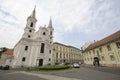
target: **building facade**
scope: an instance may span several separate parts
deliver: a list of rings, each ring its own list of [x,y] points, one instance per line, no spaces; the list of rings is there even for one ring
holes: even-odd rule
[[[10,65],[11,66],[12,65],[12,61],[14,57],[13,56],[13,49],[8,49],[8,50],[4,52],[1,56],[0,63],[0,65]]]
[[[95,62],[95,58],[97,58],[99,61],[100,65],[104,66],[108,66],[115,67],[113,66],[118,67],[120,67],[120,31],[117,32],[99,41],[95,42],[87,47],[84,51],[83,56],[84,56],[84,60],[85,64],[93,64]]]
[[[50,64],[51,64],[52,53],[53,37],[53,30],[54,30],[53,28],[51,18],[49,24],[46,28],[46,26],[40,27],[38,31],[35,32],[35,29],[37,20],[35,14],[36,16],[35,11],[35,9],[34,9],[31,15],[27,18],[27,22],[26,26],[24,30],[24,34],[23,34],[21,39],[19,41],[15,46],[14,49],[14,54],[13,52],[14,58],[12,66],[13,68],[20,67],[36,67],[45,65]]]
[[[86,43],[81,47],[81,50],[85,50],[89,45],[95,42],[96,41],[91,42],[93,41]]]
[[[53,66],[54,64],[65,63],[73,63],[77,62],[77,63],[81,62],[83,57],[82,58],[82,53],[80,49],[70,46],[65,45],[57,42],[53,43],[53,53],[52,57],[53,55],[52,62]]]

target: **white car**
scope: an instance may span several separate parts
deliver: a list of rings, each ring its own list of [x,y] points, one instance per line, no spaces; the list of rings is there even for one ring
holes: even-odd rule
[[[80,65],[77,63],[73,63],[73,67],[76,68],[80,68]]]

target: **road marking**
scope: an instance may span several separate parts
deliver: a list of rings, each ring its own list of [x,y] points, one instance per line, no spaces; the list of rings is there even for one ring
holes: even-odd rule
[[[32,73],[23,71],[19,72],[24,74],[36,76],[42,78],[50,80],[81,80],[83,79],[79,79],[71,78],[63,77],[52,75],[42,74]]]

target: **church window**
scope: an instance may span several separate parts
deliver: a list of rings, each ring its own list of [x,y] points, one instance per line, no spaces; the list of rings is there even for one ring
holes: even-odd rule
[[[23,56],[22,61],[25,62],[26,58],[24,57]]]
[[[51,30],[50,35],[52,35],[52,31]]]
[[[29,30],[29,32],[32,32],[32,30]]]
[[[51,61],[50,57],[49,60],[50,61]]]
[[[46,35],[45,31],[44,33],[43,31],[43,35]]]
[[[41,48],[40,53],[44,53],[45,44],[43,43],[41,43]]]
[[[51,50],[49,50],[50,55],[51,54]]]
[[[33,23],[31,21],[30,27],[33,27]]]
[[[28,39],[29,38],[32,36],[28,35]]]
[[[52,39],[52,37],[49,38]]]
[[[28,46],[25,46],[25,50],[27,51],[28,50]]]

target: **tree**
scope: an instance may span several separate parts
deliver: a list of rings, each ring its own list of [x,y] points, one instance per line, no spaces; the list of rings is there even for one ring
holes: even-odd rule
[[[0,59],[2,54],[3,53],[9,49],[5,47],[1,47],[3,48],[0,48],[1,49],[0,54]]]

